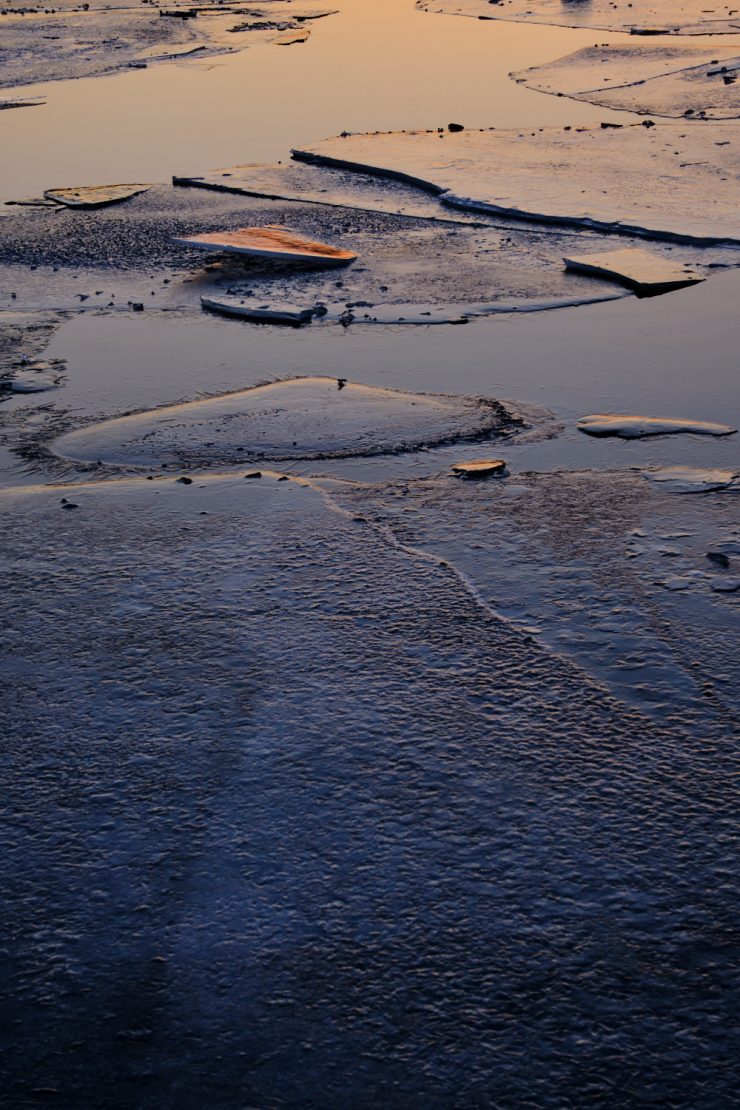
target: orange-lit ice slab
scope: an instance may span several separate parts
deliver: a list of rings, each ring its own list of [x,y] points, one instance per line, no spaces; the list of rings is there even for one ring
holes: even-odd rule
[[[178,244],[217,251],[236,253],[267,260],[304,264],[318,264],[324,266],[344,266],[356,260],[357,255],[349,251],[305,238],[287,229],[267,226],[263,227],[250,227],[229,231],[206,233],[173,239]]]
[[[129,199],[147,191],[151,187],[146,184],[131,184],[106,185],[73,187],[57,187],[45,191],[44,196],[48,199],[71,208],[98,208],[118,203]]]

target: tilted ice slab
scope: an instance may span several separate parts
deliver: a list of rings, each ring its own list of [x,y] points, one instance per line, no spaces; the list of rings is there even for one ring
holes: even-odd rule
[[[566,257],[564,261],[567,269],[600,277],[610,278],[622,284],[644,291],[660,291],[700,282],[704,279],[686,264],[671,261],[644,250],[633,248]]]
[[[307,164],[245,164],[192,176],[173,176],[173,185],[242,194],[248,196],[324,205],[339,208],[357,209],[423,219],[473,223],[477,222],[456,213],[441,211],[435,200],[422,193],[335,170],[318,169]]]
[[[645,471],[642,476],[667,492],[684,493],[697,493],[725,489],[740,490],[740,472],[726,469],[707,469],[679,466]]]
[[[714,4],[710,10],[699,0],[642,0],[638,3],[616,5],[612,0],[590,0],[586,3],[560,0],[418,0],[417,7],[423,11],[468,16],[481,19],[501,20],[629,32],[640,34],[671,34],[696,35],[737,33],[740,29],[740,10],[728,4]]]
[[[738,179],[740,168],[740,124],[726,122],[695,125],[664,123],[651,127],[637,124],[622,128],[572,129],[545,128],[540,131],[488,130],[459,132],[416,131],[349,135],[331,138],[292,154],[299,159],[400,179],[437,193],[444,204],[505,216],[699,244],[722,243],[740,244],[740,221],[738,217]]]
[[[597,45],[584,48],[556,61],[511,74],[515,79],[533,89],[611,108],[676,118],[695,116],[710,119],[740,118],[740,84],[736,79],[740,64],[737,50],[718,47],[700,48],[646,45],[642,44]]]
[[[608,414],[597,414],[581,418],[578,423],[578,429],[589,435],[598,437],[617,436],[624,438],[642,438],[647,436],[677,433],[688,433],[721,436],[733,434],[736,430],[729,425],[678,418],[649,417],[638,415]]]
[[[496,401],[469,397],[410,393],[355,384],[328,377],[305,377],[286,380],[203,400],[173,405],[95,424],[61,436],[51,447],[56,454],[67,459],[130,466],[239,464],[249,459],[302,459],[383,454],[466,440],[474,440],[512,429],[516,420]]]

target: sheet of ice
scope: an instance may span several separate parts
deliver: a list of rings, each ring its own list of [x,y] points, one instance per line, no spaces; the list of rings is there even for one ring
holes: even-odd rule
[[[729,488],[740,490],[740,471],[718,469],[706,469],[691,467],[668,467],[643,471],[643,477],[670,492],[681,493],[698,493]]]
[[[123,466],[172,466],[237,465],[247,459],[301,459],[373,455],[405,451],[447,442],[483,439],[511,431],[518,423],[498,402],[485,399],[405,392],[359,385],[342,379],[303,376],[203,400],[165,407],[87,426],[63,435],[51,445],[54,453],[63,458]]]
[[[680,418],[650,417],[639,415],[611,414],[596,414],[580,418],[578,425],[579,430],[591,436],[618,436],[622,438],[640,438],[648,436],[678,433],[687,433],[718,436],[734,434],[736,429],[728,425]]]
[[[627,248],[621,250],[566,257],[563,261],[567,269],[596,276],[611,278],[630,287],[643,291],[671,289],[705,280],[689,264],[671,261],[639,248]]]
[[[729,1106],[735,1091],[734,999],[727,980],[737,891],[733,836],[737,818],[730,732],[715,726],[700,682],[725,666],[719,625],[708,630],[679,697],[655,716],[615,696],[584,667],[494,612],[440,559],[413,555],[352,514],[337,513],[315,489],[264,475],[261,480],[142,481],[3,493],[4,619],[3,825],[0,831],[0,876],[6,920],[4,989],[15,998],[5,1037],[4,1096],[15,1107],[40,1100],[78,1106],[108,1105],[122,1091],[151,1106],[363,1105],[369,1092],[395,1106],[607,1104],[638,1081],[641,1099],[654,1104]],[[545,577],[529,573],[547,542],[586,541],[570,518],[586,504],[580,489],[558,514],[547,497],[535,504],[516,579],[519,603],[533,601]],[[506,484],[449,481],[459,542],[460,504],[502,492]],[[501,579],[517,572],[516,558],[490,547],[476,552],[478,567]],[[482,510],[472,539],[506,543],[513,528]],[[680,601],[687,629],[701,590],[678,596],[658,590],[660,613]],[[595,579],[599,615],[616,607],[613,578]],[[613,490],[587,502],[597,518],[614,511]],[[558,589],[575,603],[583,577],[558,576]],[[655,632],[643,642],[642,674],[649,683]],[[435,496],[424,515],[439,531],[444,502]],[[731,598],[708,593],[712,613],[727,613]],[[704,708],[701,728],[686,697],[689,688]],[[410,488],[407,505],[432,493]],[[661,663],[670,636],[659,635]],[[629,617],[646,611],[640,596]],[[80,507],[63,512],[63,495]]]
[[[621,44],[587,46],[557,61],[511,74],[516,80],[536,90],[616,109],[623,109],[648,115],[714,119],[740,118],[740,84],[736,83],[740,62],[736,49],[715,47],[699,48]]]
[[[473,18],[551,24],[584,29],[590,28],[647,35],[662,34],[695,35],[720,34],[734,34],[740,31],[740,12],[727,3],[714,5],[710,10],[702,6],[703,0],[641,0],[637,3],[615,3],[611,0],[544,0],[438,0],[417,0],[417,7],[423,11],[468,16]]]
[[[442,202],[470,210],[692,243],[725,242],[740,244],[737,209],[737,185],[740,168],[740,126],[733,122],[708,122],[699,127],[663,122],[651,127],[635,124],[620,128],[541,129],[531,132],[496,130],[452,132],[420,131],[340,136],[292,153],[297,158],[363,172],[396,177],[443,195]]]

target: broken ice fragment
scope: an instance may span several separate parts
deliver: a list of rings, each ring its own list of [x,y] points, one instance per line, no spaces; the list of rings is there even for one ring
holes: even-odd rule
[[[740,86],[736,81],[740,60],[736,49],[714,47],[696,48],[660,45],[609,44],[586,47],[556,61],[511,74],[516,80],[536,90],[616,109],[675,118],[729,119],[740,117]]]
[[[42,97],[17,97],[19,98],[0,99],[0,110],[8,110],[10,109],[44,105],[47,101]]]
[[[102,207],[125,201],[147,191],[151,186],[147,184],[121,184],[78,187],[59,187],[45,190],[44,196],[48,199],[71,208],[86,208],[90,209]]]
[[[619,250],[563,258],[568,270],[609,278],[640,291],[654,291],[671,289],[703,281],[703,277],[685,265],[666,260],[640,248],[627,248]]]
[[[223,295],[218,297],[202,296],[201,301],[203,308],[224,314],[258,322],[267,322],[297,326],[310,322],[314,314],[314,308],[307,308],[284,302],[274,302],[270,304],[256,305],[236,296]]]
[[[740,578],[728,579],[730,578],[725,578],[712,583],[711,588],[714,592],[735,592],[740,590]]]
[[[676,433],[689,433],[719,436],[732,434],[737,430],[727,425],[677,418],[662,418],[637,415],[611,414],[596,414],[581,418],[578,423],[579,430],[591,436],[618,436],[624,438],[639,438],[647,436]]]
[[[258,258],[293,263],[329,266],[344,266],[356,260],[357,255],[349,251],[305,238],[285,228],[267,226],[263,227],[248,227],[231,231],[207,233],[185,237],[176,237],[173,241],[179,244],[217,251],[231,252]]]
[[[508,474],[505,461],[501,459],[487,459],[485,460],[474,460],[461,462],[453,465],[452,470],[454,474],[466,479],[483,479],[494,475],[503,476]]]
[[[642,476],[669,492],[680,493],[692,493],[723,489],[733,485],[738,476],[737,472],[724,469],[707,469],[680,466],[668,468],[644,471]]]

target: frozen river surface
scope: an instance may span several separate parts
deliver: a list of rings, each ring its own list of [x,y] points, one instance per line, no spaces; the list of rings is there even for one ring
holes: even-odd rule
[[[673,495],[643,473],[678,465],[740,471],[736,436],[597,441],[578,432],[578,417],[607,410],[737,423],[738,271],[664,297],[473,321],[466,326],[277,329],[199,315],[175,278],[144,312],[90,306],[152,295],[128,269],[123,230],[120,260],[76,288],[75,267],[6,268],[20,299],[1,289],[0,334],[34,336],[60,387],[34,396],[6,395],[0,410],[3,538],[1,920],[1,1079],[8,1106],[161,1110],[261,1107],[674,1107],[719,1110],[736,1106],[738,955],[736,863],[740,526],[737,491]],[[633,118],[516,85],[506,75],[599,42],[625,42],[625,35],[423,14],[404,0],[348,0],[298,47],[258,46],[239,54],[27,89],[48,98],[45,107],[0,113],[3,197],[37,194],[50,186],[120,180],[158,181],[241,162],[272,161],[341,131],[446,126],[575,126]],[[178,404],[305,374],[391,391],[501,399],[516,418],[492,440],[415,449],[392,427],[389,453],[350,457],[349,427],[332,426],[331,452],[301,453],[302,424],[272,401],[258,415],[284,435],[268,464],[256,454],[228,474],[162,465],[142,415],[148,456],[64,454],[65,434],[100,444],[99,422],[156,407],[184,439],[208,434],[186,423]],[[508,477],[478,484],[450,477],[458,459],[500,455],[508,461]],[[136,242],[144,255],[154,231],[143,221]]]

